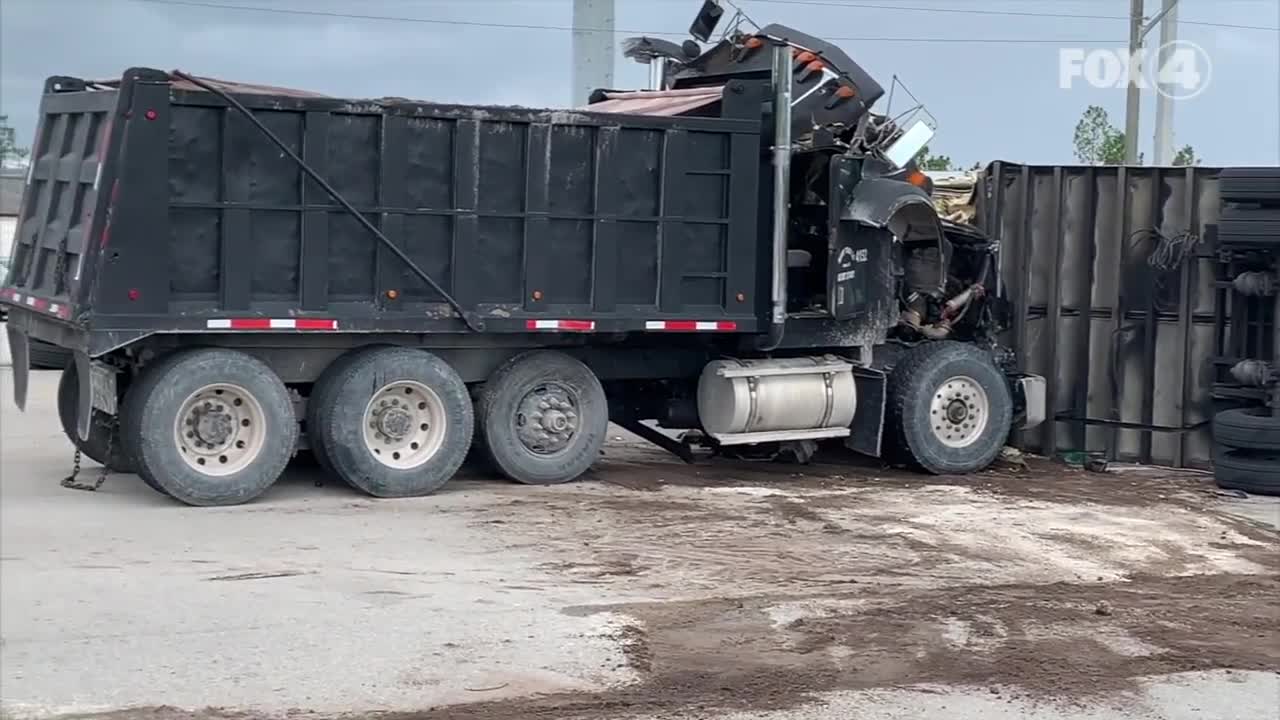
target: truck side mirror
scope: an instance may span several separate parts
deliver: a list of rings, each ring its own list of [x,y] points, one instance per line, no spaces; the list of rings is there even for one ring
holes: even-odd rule
[[[935,129],[931,127],[922,119],[917,119],[904,130],[884,152],[885,157],[899,169],[905,167],[927,144],[935,133]]]
[[[708,42],[724,12],[716,0],[704,0],[702,8],[689,29],[690,35],[701,42]]]

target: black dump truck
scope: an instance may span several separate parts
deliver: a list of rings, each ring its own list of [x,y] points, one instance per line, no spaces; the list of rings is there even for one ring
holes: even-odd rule
[[[659,90],[598,90],[586,109],[556,110],[446,105],[400,99],[351,100],[136,67],[105,83],[58,75],[47,80],[11,267],[0,291],[8,310],[16,405],[25,407],[31,341],[49,342],[73,352],[57,392],[60,420],[79,453],[192,506],[248,502],[271,487],[298,450],[309,449],[329,473],[376,497],[417,496],[449,481],[470,453],[515,482],[550,485],[578,478],[601,454],[610,420],[689,460],[694,444],[726,452],[748,447],[807,455],[824,439],[935,473],[969,473],[992,462],[1014,428],[1044,421],[1044,379],[1015,372],[1012,353],[998,345],[1006,311],[998,289],[998,249],[976,229],[941,221],[930,200],[930,181],[909,162],[915,131],[871,110],[886,91],[838,47],[785,26],[736,27],[709,41],[720,8],[708,1],[683,45],[639,38],[634,44],[662,65]]]

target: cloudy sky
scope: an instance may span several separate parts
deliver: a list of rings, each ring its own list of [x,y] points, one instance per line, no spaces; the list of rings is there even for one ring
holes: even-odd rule
[[[204,75],[298,87],[340,96],[373,97],[393,95],[444,101],[556,107],[570,103],[571,40],[572,0],[209,0],[187,5],[177,0],[0,0],[0,113],[9,115],[22,143],[30,142],[41,83],[50,74],[109,77],[130,66],[178,68]],[[965,165],[997,159],[1042,163],[1072,162],[1072,129],[1086,105],[1103,105],[1117,125],[1123,125],[1124,90],[1091,88],[1079,81],[1069,90],[1059,86],[1061,48],[1115,49],[1127,42],[1127,0],[740,0],[739,4],[759,23],[781,22],[818,36],[848,38],[837,42],[886,87],[895,73],[941,122],[933,148]],[[1191,143],[1207,165],[1280,163],[1280,0],[1181,0],[1179,37],[1204,47],[1212,62],[1209,84],[1196,98],[1176,102],[1176,145]],[[701,0],[616,0],[618,38],[641,33],[682,33]],[[647,70],[619,57],[614,86],[643,86]],[[1155,92],[1144,93],[1142,148],[1150,156]],[[1159,9],[1160,0],[1146,0],[1149,15]],[[539,27],[484,27],[483,23]],[[1148,39],[1159,45],[1158,29]]]

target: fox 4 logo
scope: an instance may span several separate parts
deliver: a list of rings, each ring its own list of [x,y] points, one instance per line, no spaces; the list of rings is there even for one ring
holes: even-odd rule
[[[1179,40],[1162,46],[1153,52],[1140,51],[1131,55],[1126,49],[1104,49],[1062,48],[1059,52],[1059,84],[1062,89],[1072,89],[1079,80],[1095,88],[1124,88],[1132,81],[1140,89],[1154,88],[1161,94],[1172,99],[1190,99],[1200,94],[1208,86],[1212,71],[1212,63],[1206,51],[1195,43]]]

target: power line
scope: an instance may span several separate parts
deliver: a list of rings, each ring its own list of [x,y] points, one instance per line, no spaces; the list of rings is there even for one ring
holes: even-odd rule
[[[817,6],[898,11],[941,13],[1042,18],[1067,19],[1115,20],[1129,21],[1128,16],[1116,16],[1025,11],[930,7],[852,2],[841,2],[837,0],[742,0],[743,2],[784,5]],[[1179,24],[1236,29],[1280,32],[1280,27],[1257,26],[1179,19]]]
[[[133,0],[149,4],[315,17],[470,27],[555,31],[607,31],[599,28],[576,28],[569,26],[438,19],[378,15],[226,4],[199,0]],[[823,37],[829,41],[866,42],[895,42],[961,44],[1046,44],[1069,45],[1110,44],[1123,42],[1117,39],[1092,39],[986,38],[937,38],[878,36],[856,37]],[[615,29],[614,32],[635,35],[678,37],[686,37],[688,33]]]

